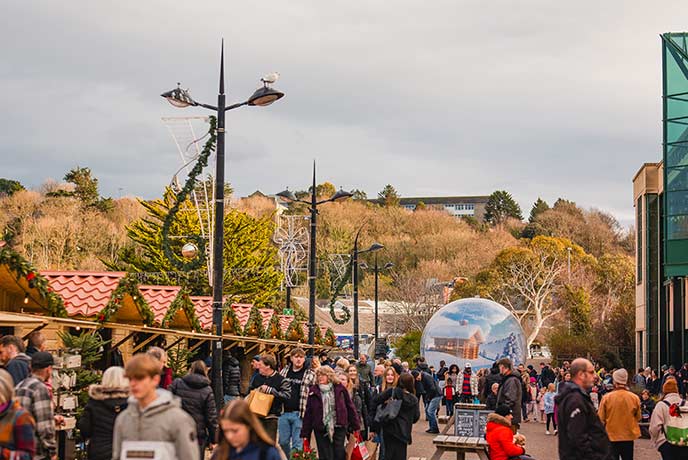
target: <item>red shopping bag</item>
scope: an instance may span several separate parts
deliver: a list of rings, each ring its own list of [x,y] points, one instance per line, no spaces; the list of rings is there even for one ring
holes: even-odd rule
[[[362,439],[360,432],[356,432],[354,435],[356,442],[356,444],[352,452],[351,456],[351,460],[367,460],[369,457],[369,453],[365,443]]]

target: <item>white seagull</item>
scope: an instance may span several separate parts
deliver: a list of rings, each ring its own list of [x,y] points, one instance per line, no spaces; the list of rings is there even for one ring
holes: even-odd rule
[[[265,85],[272,84],[273,84],[279,79],[280,75],[278,72],[273,72],[264,76],[261,80]]]

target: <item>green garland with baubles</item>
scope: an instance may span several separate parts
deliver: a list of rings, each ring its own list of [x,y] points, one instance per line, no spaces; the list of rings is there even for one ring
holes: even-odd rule
[[[117,287],[114,291],[107,305],[97,316],[97,322],[101,324],[107,322],[114,316],[121,306],[125,296],[129,295],[133,300],[145,325],[149,326],[153,326],[154,322],[154,313],[141,294],[138,288],[137,278],[128,275],[121,279]]]
[[[192,330],[196,332],[201,332],[201,325],[195,311],[194,305],[190,298],[189,294],[183,289],[172,302],[161,323],[161,328],[168,328],[170,323],[178,311],[182,309],[186,315],[190,322]]]

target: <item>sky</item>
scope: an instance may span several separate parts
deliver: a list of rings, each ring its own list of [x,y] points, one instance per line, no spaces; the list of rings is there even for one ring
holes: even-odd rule
[[[564,3],[547,0],[437,1],[222,1],[122,0],[115,2],[29,0],[3,4],[2,55],[0,62],[0,175],[36,188],[49,177],[58,180],[75,165],[91,167],[104,196],[157,197],[181,164],[176,147],[160,117],[209,115],[201,108],[174,109],[158,95],[181,82],[199,102],[216,103],[220,42],[225,39],[228,102],[244,101],[258,86],[260,77],[275,70],[282,76],[275,86],[287,96],[267,108],[244,107],[228,113],[226,176],[238,195],[305,188],[309,184],[313,159],[318,163],[318,183],[327,180],[346,189],[362,189],[372,198],[389,182],[404,196],[486,195],[501,189],[510,191],[527,214],[538,196],[551,203],[562,196],[583,206],[612,212],[625,226],[633,222],[632,178],[643,163],[661,160],[661,53],[659,33],[688,30],[684,1],[584,1]]]

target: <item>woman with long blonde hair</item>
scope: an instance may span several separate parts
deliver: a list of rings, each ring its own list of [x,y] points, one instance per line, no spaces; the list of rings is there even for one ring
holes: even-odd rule
[[[230,402],[223,411],[219,423],[221,434],[220,441],[212,456],[212,460],[281,460],[280,452],[265,430],[255,414],[250,411],[248,403],[241,398]]]

